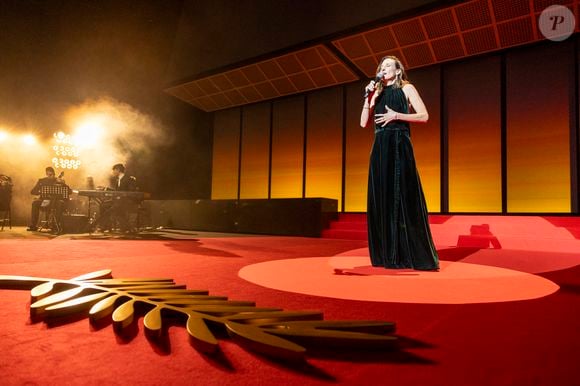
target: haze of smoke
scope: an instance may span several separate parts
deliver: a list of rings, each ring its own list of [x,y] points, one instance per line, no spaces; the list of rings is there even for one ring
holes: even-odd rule
[[[81,157],[83,164],[81,169],[84,175],[94,177],[96,185],[107,185],[112,165],[119,163],[125,164],[130,172],[132,160],[137,156],[140,163],[151,156],[152,148],[170,143],[171,139],[167,131],[151,117],[140,112],[128,104],[109,99],[101,99],[94,101],[89,101],[70,109],[66,114],[66,119],[69,132],[73,132],[76,126],[87,120],[96,120],[96,124],[103,129],[103,134],[96,139],[92,146],[82,149]]]
[[[22,224],[25,220],[29,218],[32,198],[30,191],[36,182],[37,178],[44,177],[44,168],[50,165],[50,148],[40,143],[25,145],[17,139],[16,141],[5,141],[0,144],[0,155],[3,160],[0,167],[0,173],[10,176],[13,182],[12,207],[11,205],[13,224]]]
[[[98,100],[91,100],[69,108],[62,116],[62,131],[72,135],[78,126],[90,122],[95,130],[100,132],[85,147],[81,148],[80,159],[82,163],[78,170],[55,168],[57,174],[64,170],[66,183],[73,189],[86,189],[87,176],[93,177],[95,186],[108,186],[112,166],[118,162],[127,165],[128,173],[133,174],[132,163],[147,164],[155,147],[168,145],[173,140],[166,129],[156,120],[125,103],[108,98],[103,98]],[[51,132],[49,137],[33,145],[25,145],[17,141],[5,141],[0,143],[0,156],[4,160],[0,165],[0,173],[11,176],[14,184],[12,206],[14,223],[24,223],[30,217],[30,205],[33,198],[29,193],[38,178],[44,177],[45,166],[52,166],[51,160],[55,156],[52,149],[53,141]],[[11,129],[13,133],[25,133],[25,130]]]

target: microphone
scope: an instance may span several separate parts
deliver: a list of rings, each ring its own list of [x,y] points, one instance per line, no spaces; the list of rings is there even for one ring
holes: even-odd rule
[[[57,178],[60,179],[64,176],[64,171],[61,171],[61,172]]]
[[[383,76],[384,76],[383,72],[378,72],[373,80],[376,83],[382,80]],[[370,93],[370,91],[367,87],[365,90],[364,98],[367,98]]]

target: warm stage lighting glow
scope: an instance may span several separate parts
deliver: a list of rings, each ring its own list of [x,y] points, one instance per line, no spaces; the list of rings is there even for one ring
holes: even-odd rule
[[[82,163],[79,158],[80,154],[79,146],[76,146],[75,138],[61,131],[58,132],[53,134],[54,142],[52,149],[55,155],[52,159],[53,166],[60,169],[78,169]]]
[[[150,151],[155,146],[169,143],[170,139],[165,136],[165,129],[151,118],[125,103],[106,98],[96,100],[89,100],[77,106],[72,107],[65,113],[62,126],[58,128],[49,149],[51,153],[50,160],[61,168],[77,168],[85,176],[93,176],[98,185],[104,186],[108,184],[112,165],[119,163],[127,163],[134,155],[139,154],[140,162],[151,155]],[[67,134],[70,134],[70,144],[67,140]],[[81,160],[81,164],[70,162]]]
[[[72,137],[72,141],[79,146],[85,148],[97,147],[104,137],[105,131],[104,125],[105,117],[97,115],[98,116],[92,116],[84,117],[76,127],[75,132]]]
[[[32,145],[36,143],[36,139],[33,135],[29,134],[28,135],[24,135],[22,138],[22,142],[26,144],[27,145]]]
[[[8,134],[6,132],[2,131],[0,131],[0,142],[2,142],[8,138]]]

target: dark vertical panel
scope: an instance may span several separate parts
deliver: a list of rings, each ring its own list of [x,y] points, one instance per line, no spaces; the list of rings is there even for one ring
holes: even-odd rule
[[[573,49],[576,54],[574,56],[574,64],[572,76],[574,80],[571,92],[572,107],[571,108],[571,136],[570,141],[571,163],[571,180],[572,212],[577,214],[580,213],[580,189],[578,185],[580,184],[580,157],[579,153],[580,145],[580,75],[580,37],[576,36]]]
[[[307,135],[306,158],[306,197],[324,197],[338,200],[341,208],[342,185],[342,89],[337,87],[314,92],[308,96]]]
[[[506,56],[504,52],[500,56],[500,73],[501,81],[500,79],[501,107],[500,127],[501,133],[501,176],[502,198],[502,207],[501,214],[507,214],[507,191],[508,187],[507,180],[507,79],[507,75]]]
[[[431,67],[410,71],[408,75],[410,80],[416,87],[425,104],[429,114],[429,121],[424,124],[416,123],[411,126],[411,136],[418,168],[427,203],[428,210],[431,212],[439,212],[441,209],[441,171],[440,140],[441,120],[440,105],[441,101],[440,94],[441,87],[440,82],[440,66]]]
[[[269,119],[269,146],[268,163],[269,167],[268,174],[268,199],[272,198],[271,197],[272,174],[272,146],[273,124],[273,102],[269,102],[269,112],[270,110]]]
[[[238,181],[239,159],[240,121],[240,108],[235,108],[214,113],[213,144],[212,171],[212,191],[211,195],[212,199],[234,199],[238,198]]]
[[[341,166],[341,206],[339,210],[344,213],[345,209],[345,192],[346,170],[346,147],[347,125],[347,111],[346,105],[347,103],[346,86],[342,86],[341,88],[342,102],[341,100],[342,110],[341,118],[342,122],[341,126],[342,132],[342,138],[341,142],[342,146],[341,155],[342,155]]]
[[[502,212],[501,171],[501,138],[500,57],[494,56],[450,65],[445,70],[445,90],[447,110],[449,183],[449,212]]]
[[[346,86],[346,133],[345,156],[345,182],[344,186],[345,194],[345,211],[350,212],[362,212],[366,211],[367,205],[367,191],[368,177],[369,157],[374,137],[374,127],[372,124],[367,128],[360,127],[360,115],[364,100],[362,96],[364,87],[368,81],[357,83]]]
[[[243,135],[244,115],[244,108],[242,105],[239,112],[239,130],[238,153],[238,172],[237,179],[238,183],[237,190],[237,199],[240,200],[241,182],[242,157],[242,139]]]
[[[304,112],[303,119],[303,151],[302,186],[302,198],[306,198],[306,179],[307,157],[308,133],[307,129],[308,125],[308,94],[306,94],[303,99],[303,108]]]
[[[445,91],[446,89],[444,71],[440,71],[440,104],[439,108],[440,114],[440,181],[440,204],[441,202],[440,212],[445,213],[449,213],[449,157],[448,134],[448,118],[447,103]]]
[[[570,42],[561,43],[508,52],[506,57],[507,97],[507,189],[508,199],[507,206],[509,212],[571,212],[570,189],[570,152],[569,87],[569,68],[573,51]]]
[[[243,114],[240,183],[240,199],[261,198],[268,198],[269,162],[270,128],[270,103],[261,103],[244,107]]]
[[[303,146],[304,138],[304,106],[303,97],[298,96],[286,99],[278,100],[273,103],[272,133],[272,167],[271,198],[298,198],[302,197],[303,184],[303,158],[304,150]]]

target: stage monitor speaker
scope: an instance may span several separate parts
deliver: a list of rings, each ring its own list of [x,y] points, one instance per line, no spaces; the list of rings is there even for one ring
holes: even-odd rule
[[[192,204],[192,225],[193,229],[203,230],[217,232],[237,232],[237,227],[236,223],[238,214],[238,200],[195,200]]]
[[[191,200],[146,200],[148,210],[150,214],[150,226],[216,232],[246,233],[319,237],[323,229],[327,228],[330,221],[337,217],[338,203],[337,199],[317,198],[299,198],[295,199],[268,199],[214,200],[203,199]]]
[[[195,200],[192,209],[192,221],[193,229],[222,232],[247,233],[319,237],[323,229],[327,227],[330,220],[337,217],[337,200],[322,198],[304,198],[291,199],[253,199],[231,200]]]
[[[64,215],[62,220],[63,232],[66,233],[71,234],[84,233],[88,232],[88,216],[79,214],[70,214],[68,215]]]
[[[192,229],[191,220],[192,216],[191,212],[192,202],[191,200],[147,200],[145,207],[149,215],[149,224],[142,224],[147,226],[179,229]]]

